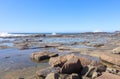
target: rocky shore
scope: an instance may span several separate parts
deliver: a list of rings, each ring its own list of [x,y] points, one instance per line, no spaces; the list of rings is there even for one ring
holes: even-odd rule
[[[75,34],[71,34],[47,35],[36,35],[17,37],[7,37],[3,39],[9,39],[11,38],[15,40],[9,41],[11,40],[1,41],[0,43],[12,43],[13,45],[14,46],[2,45],[0,47],[1,50],[14,48],[22,51],[23,50],[36,49],[40,49],[40,51],[30,53],[30,60],[32,60],[31,62],[41,63],[42,61],[46,61],[49,65],[49,67],[45,67],[44,69],[40,68],[34,69],[36,73],[32,74],[30,74],[30,76],[32,75],[34,76],[27,78],[30,79],[107,79],[120,79],[120,36],[119,38],[120,34],[118,33],[112,33],[102,32],[98,33],[86,32],[88,33]],[[18,79],[27,79],[24,77],[20,78],[19,76]],[[6,78],[4,77],[0,79],[7,79],[8,77]],[[9,59],[9,56],[7,56],[6,59]],[[8,79],[16,79],[11,77],[11,78]]]

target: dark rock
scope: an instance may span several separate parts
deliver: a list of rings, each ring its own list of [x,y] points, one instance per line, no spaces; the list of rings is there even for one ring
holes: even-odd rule
[[[68,79],[80,79],[79,75],[75,73],[73,73],[73,75],[72,73]]]
[[[37,71],[36,74],[40,77],[41,77],[45,78],[48,74],[53,73],[59,73],[60,72],[60,68],[58,67],[53,67],[55,68],[51,67],[48,67],[48,68]]]
[[[100,75],[101,75],[101,73],[106,71],[106,66],[105,66],[101,64],[95,66],[89,65],[83,68],[81,75],[83,75],[87,77],[91,77],[94,78]]]
[[[104,44],[94,44],[93,47],[99,47],[104,46]]]

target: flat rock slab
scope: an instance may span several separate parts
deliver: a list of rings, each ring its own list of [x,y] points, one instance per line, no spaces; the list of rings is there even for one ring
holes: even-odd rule
[[[120,76],[116,75],[110,73],[104,72],[102,75],[97,78],[94,79],[120,79]]]
[[[94,56],[99,57],[103,60],[116,65],[120,66],[120,55],[113,54],[109,52],[97,52],[90,55]]]
[[[107,53],[105,54],[101,54],[100,58],[103,60],[107,61],[116,65],[119,65],[120,67],[120,56],[119,55],[109,54],[111,53]]]
[[[40,52],[36,52],[31,54],[31,59],[33,60],[40,61],[48,59],[51,57],[55,57],[59,55],[56,53],[54,53],[50,51],[42,51]]]

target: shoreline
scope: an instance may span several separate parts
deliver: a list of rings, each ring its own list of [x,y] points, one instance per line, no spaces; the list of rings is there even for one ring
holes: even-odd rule
[[[103,32],[99,33],[90,33],[72,34],[54,35],[43,36],[34,34],[29,36],[7,37],[1,37],[0,44],[1,44],[0,55],[1,55],[0,62],[2,62],[0,66],[7,66],[8,64],[8,67],[5,67],[5,71],[1,72],[0,75],[4,73],[4,77],[6,73],[6,79],[9,77],[9,79],[10,79],[10,74],[12,75],[12,74],[16,72],[16,76],[19,76],[17,77],[18,79],[20,74],[17,74],[17,72],[19,72],[22,74],[25,79],[31,79],[29,78],[25,77],[30,75],[33,73],[28,73],[27,70],[28,69],[34,70],[34,75],[36,75],[35,71],[36,72],[39,68],[42,68],[42,66],[39,65],[41,64],[43,64],[42,62],[36,63],[38,62],[34,62],[32,67],[31,62],[33,62],[30,58],[31,53],[40,52],[41,50],[41,52],[45,50],[51,51],[56,53],[60,55],[58,56],[63,56],[71,54],[74,54],[78,56],[80,55],[85,55],[85,59],[86,58],[89,58],[89,55],[94,61],[94,56],[98,57],[98,59],[100,55],[103,56],[105,56],[99,53],[102,53],[106,55],[108,52],[108,56],[110,54],[111,58],[112,57],[111,53],[113,49],[120,46],[119,39],[119,33],[106,33]],[[13,62],[11,62],[14,66],[12,67],[15,67],[15,65],[19,67],[20,66],[16,64],[19,63],[24,63],[19,65],[24,68],[15,70],[14,69],[11,73],[9,72],[8,71],[12,68],[9,68],[9,64],[6,62],[11,61]],[[49,67],[49,64],[46,64],[50,61],[46,61],[45,66]],[[116,57],[120,56],[119,55],[120,54],[115,54],[115,57]],[[14,45],[8,45],[12,43]],[[24,76],[22,73],[26,73]],[[35,65],[35,63],[38,64],[40,64],[38,65]],[[6,63],[7,64],[2,64],[2,63]],[[115,64],[113,61],[112,62]],[[4,62],[3,60],[4,58]],[[28,63],[28,67],[27,65]],[[27,67],[24,67],[25,66]],[[29,75],[26,75],[27,74]],[[12,76],[11,78],[12,79]]]

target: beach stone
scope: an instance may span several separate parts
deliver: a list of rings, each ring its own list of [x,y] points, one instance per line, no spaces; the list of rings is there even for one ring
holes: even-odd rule
[[[69,74],[74,73],[80,73],[82,70],[82,66],[80,60],[77,58],[72,58],[69,60],[62,66],[61,73]]]
[[[93,79],[97,78],[99,74],[97,73],[99,72],[93,72],[92,77],[92,79]]]
[[[120,79],[120,76],[109,73],[105,72],[103,72],[102,75],[94,79]]]
[[[113,68],[107,68],[106,71],[113,74],[117,74],[119,71]]]
[[[57,73],[51,73],[47,75],[45,79],[59,79],[59,74]]]
[[[41,77],[45,78],[48,74],[53,73],[59,73],[60,71],[60,67],[47,67],[49,68],[39,70],[35,73],[40,77]]]
[[[112,51],[113,54],[120,54],[120,47],[118,47],[114,49]]]
[[[32,53],[30,57],[31,57],[31,59],[38,61],[40,61],[48,59],[51,57],[55,57],[59,55],[58,54],[48,51],[42,51],[40,52]]]

